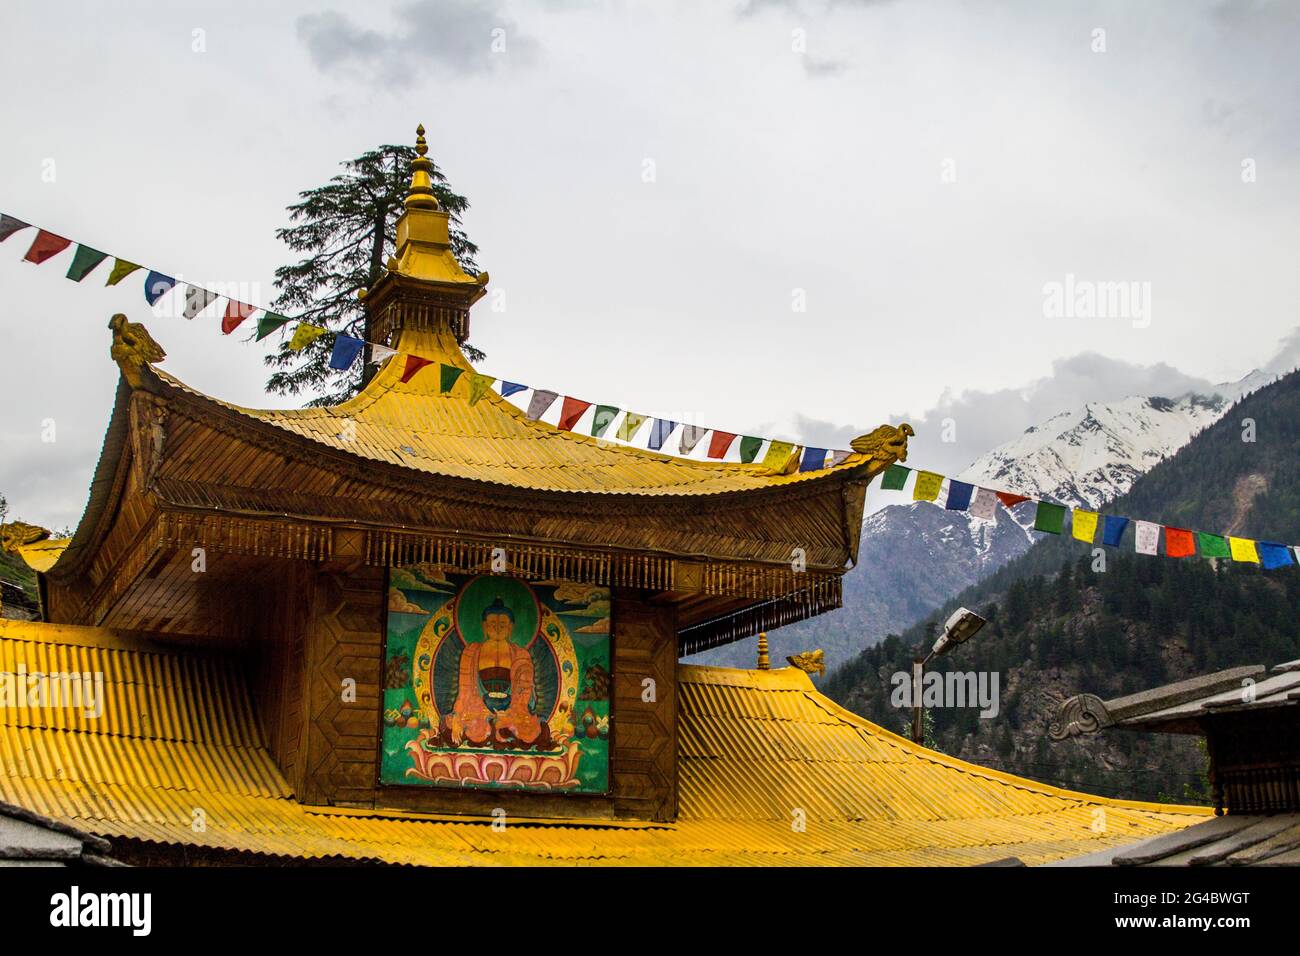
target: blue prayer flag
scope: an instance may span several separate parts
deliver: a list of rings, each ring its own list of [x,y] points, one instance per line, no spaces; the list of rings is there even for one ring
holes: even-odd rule
[[[974,490],[974,485],[949,478],[949,492],[945,508],[949,510],[968,510]]]
[[[364,346],[364,341],[358,338],[341,334],[336,336],[329,363],[329,368],[342,371],[350,368],[357,358]]]
[[[146,299],[149,305],[153,306],[160,298],[175,286],[176,280],[172,277],[159,273],[151,271],[146,278],[144,290]]]
[[[1272,569],[1293,565],[1292,553],[1288,547],[1277,543],[1259,541],[1257,545],[1258,551],[1262,566],[1266,569]]]
[[[511,382],[502,381],[501,386],[501,396],[507,397],[518,392],[526,390],[528,386]]]
[[[799,471],[804,472],[820,470],[825,467],[827,449],[821,448],[812,448],[806,447],[801,460]]]
[[[1102,540],[1105,545],[1112,547],[1118,547],[1123,534],[1129,522],[1129,518],[1114,516],[1104,516],[1103,533]]]
[[[653,450],[660,450],[677,426],[678,422],[655,418],[649,443],[649,448]]]

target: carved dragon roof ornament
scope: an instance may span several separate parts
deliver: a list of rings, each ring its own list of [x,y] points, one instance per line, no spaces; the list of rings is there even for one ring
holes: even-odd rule
[[[810,674],[815,673],[819,675],[825,675],[824,652],[821,648],[788,656],[786,660],[792,666]]]
[[[0,525],[0,551],[13,552],[20,548],[51,538],[51,532],[43,527],[16,521]]]
[[[884,425],[880,426],[868,434],[853,439],[849,445],[854,452],[866,455],[873,460],[891,464],[895,461],[902,462],[907,460],[907,440],[916,434],[911,425],[903,422],[900,426]]]

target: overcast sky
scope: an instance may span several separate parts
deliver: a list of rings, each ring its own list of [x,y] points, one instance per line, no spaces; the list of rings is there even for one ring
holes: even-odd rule
[[[1276,3],[964,3],[908,2],[609,3],[430,0],[392,4],[5,2],[0,11],[3,147],[0,151],[0,210],[90,245],[200,283],[235,283],[255,302],[273,299],[272,271],[287,258],[273,235],[298,191],[326,182],[339,162],[384,142],[408,142],[423,121],[435,160],[472,204],[464,223],[507,308],[476,308],[473,341],[488,353],[483,371],[590,399],[734,431],[831,444],[906,414],[919,428],[912,463],[953,472],[1030,424],[1084,401],[1208,386],[1274,362],[1299,321],[1300,5]],[[105,290],[102,270],[78,286],[63,278],[71,252],[38,267],[22,261],[31,231],[0,244],[0,486],[16,516],[58,527],[77,523],[117,380],[105,322],[117,310],[145,323],[170,353],[164,368],[204,392],[251,406],[293,403],[263,394],[263,347],[219,335],[218,320],[150,315],[138,276]],[[1072,275],[1079,281],[1148,283],[1149,301],[1140,317],[1049,316],[1044,287]],[[958,442],[939,445],[937,421],[955,416]],[[41,442],[44,420],[55,420],[56,441]]]

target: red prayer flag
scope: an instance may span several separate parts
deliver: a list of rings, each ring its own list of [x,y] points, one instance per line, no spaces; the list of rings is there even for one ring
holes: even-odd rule
[[[413,355],[407,354],[403,373],[401,377],[401,382],[406,383],[410,381],[413,376],[426,366],[432,364],[432,360]]]
[[[40,264],[69,247],[72,241],[43,230],[39,230],[37,235],[24,258],[28,261],[36,264]]]
[[[709,458],[718,459],[724,458],[733,442],[737,436],[733,433],[727,433],[722,431],[714,430],[707,453]]]
[[[222,333],[229,335],[244,321],[256,311],[258,307],[239,302],[231,299],[228,303],[221,325]]]
[[[1166,555],[1174,558],[1191,556],[1195,554],[1195,546],[1193,532],[1189,530],[1165,526]]]
[[[995,492],[997,498],[1008,508],[1030,499],[1026,496],[1003,492]]]
[[[567,396],[565,396],[563,402],[562,409],[558,424],[559,429],[572,430],[591,403]]]

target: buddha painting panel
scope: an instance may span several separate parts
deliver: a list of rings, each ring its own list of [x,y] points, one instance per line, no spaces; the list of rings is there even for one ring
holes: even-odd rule
[[[500,575],[458,576],[425,564],[392,570],[389,590],[381,774],[383,784],[590,793],[608,792],[610,599],[605,587],[555,581],[531,582]]]

